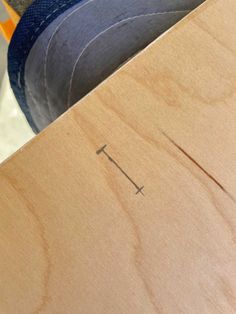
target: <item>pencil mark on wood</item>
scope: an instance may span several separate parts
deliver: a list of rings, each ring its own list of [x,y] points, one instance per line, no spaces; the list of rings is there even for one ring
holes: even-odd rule
[[[206,170],[192,157],[181,147],[171,138],[162,130],[160,129],[158,130],[164,135],[166,139],[170,142],[181,152],[192,162],[212,181],[234,202],[236,205],[236,200],[232,194],[226,190],[226,188]]]
[[[143,193],[144,187],[144,186],[139,187],[133,180],[119,165],[106,151],[107,145],[103,145],[99,150],[96,151],[97,155],[99,155],[103,153],[108,159],[108,160],[116,166],[121,172],[132,184],[136,189],[136,195],[140,193],[141,194],[144,196],[144,191]]]
[[[157,292],[153,286],[152,286],[151,282],[147,273],[143,268],[144,263],[143,258],[145,257],[144,246],[142,242],[142,238],[139,224],[135,220],[135,218],[127,207],[125,200],[121,196],[118,189],[117,190],[113,180],[110,180],[110,176],[107,176],[107,180],[112,188],[111,189],[112,192],[117,201],[120,205],[120,207],[126,216],[129,223],[133,231],[135,242],[133,245],[134,254],[133,255],[135,269],[140,280],[143,286],[145,292],[153,309],[154,313],[162,313],[163,309],[160,303],[158,302],[156,294]]]

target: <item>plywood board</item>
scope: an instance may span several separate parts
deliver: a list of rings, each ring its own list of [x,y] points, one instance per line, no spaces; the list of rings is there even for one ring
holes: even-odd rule
[[[207,313],[236,313],[236,305],[236,91],[236,2],[232,0],[208,0],[205,4],[137,56],[5,163],[0,169],[0,312],[5,313],[149,313]]]

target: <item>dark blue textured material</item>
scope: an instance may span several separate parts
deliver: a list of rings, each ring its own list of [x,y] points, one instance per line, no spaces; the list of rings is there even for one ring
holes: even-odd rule
[[[24,85],[25,87],[24,76],[25,62],[26,62],[29,52],[39,36],[55,18],[74,5],[82,0],[35,0],[31,6],[27,10],[20,21],[14,34],[9,47],[8,56],[8,69],[11,85],[18,102],[20,105],[30,125],[35,132],[39,131],[32,118],[26,102]]]
[[[187,14],[205,0],[84,0],[54,1],[36,0],[23,17],[12,40],[9,51],[9,73],[11,84],[18,101],[28,120],[35,132],[41,131],[57,118],[71,106],[87,94],[116,70],[120,66]]]

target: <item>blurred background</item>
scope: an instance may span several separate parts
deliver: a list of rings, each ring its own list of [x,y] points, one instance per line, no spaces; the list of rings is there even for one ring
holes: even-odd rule
[[[10,156],[20,148],[34,136],[34,135],[31,129],[28,125],[15,99],[10,87],[9,80],[7,74],[7,51],[8,45],[0,33],[0,163]],[[3,6],[0,1],[0,21],[4,21],[7,19],[7,15]]]

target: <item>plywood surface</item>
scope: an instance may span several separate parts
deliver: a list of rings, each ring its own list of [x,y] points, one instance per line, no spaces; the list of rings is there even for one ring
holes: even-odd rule
[[[236,0],[208,0],[205,4],[125,66],[23,149],[0,167],[0,313],[81,313],[85,314],[114,313],[120,314],[183,313],[189,314],[236,313],[236,78]]]

